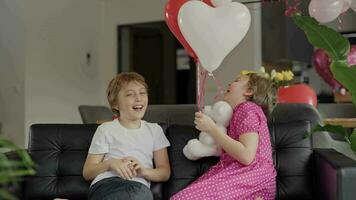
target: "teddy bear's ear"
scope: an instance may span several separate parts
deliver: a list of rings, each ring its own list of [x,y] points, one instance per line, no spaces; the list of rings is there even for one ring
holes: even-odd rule
[[[212,109],[211,117],[213,118],[216,123],[222,125],[226,127],[229,123],[230,120],[232,116],[233,111],[231,107],[227,102],[223,101],[217,101],[219,102],[215,103]]]

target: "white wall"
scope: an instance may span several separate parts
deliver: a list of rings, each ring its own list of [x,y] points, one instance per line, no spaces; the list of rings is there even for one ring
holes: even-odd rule
[[[19,145],[23,145],[24,123],[24,75],[25,53],[25,40],[24,17],[24,7],[23,0],[0,0],[0,121],[2,124],[2,133],[7,137]]]
[[[78,110],[78,105],[85,104],[98,104],[104,102],[105,96],[100,95],[101,89],[105,87],[100,78],[101,68],[98,64],[100,43],[101,15],[103,7],[101,1],[93,0],[32,0],[26,2],[26,55],[25,96],[26,100],[25,107],[25,125],[27,128],[34,123],[81,123],[80,116]],[[88,52],[91,56],[90,62],[85,58]]]
[[[0,112],[0,120],[3,125],[3,132],[19,145],[24,147],[27,143],[28,127],[34,123],[81,123],[78,106],[82,104],[105,104],[105,99],[101,92],[105,86],[101,78],[102,68],[98,65],[101,44],[102,16],[104,5],[102,1],[92,0],[33,0],[29,1],[21,0],[0,0]],[[85,58],[88,52],[91,56],[90,62]]]

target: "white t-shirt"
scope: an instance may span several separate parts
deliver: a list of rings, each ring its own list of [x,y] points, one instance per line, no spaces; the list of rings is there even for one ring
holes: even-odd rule
[[[131,156],[137,159],[145,168],[153,168],[153,152],[171,145],[165,136],[161,127],[156,123],[151,123],[141,120],[141,124],[140,128],[134,129],[127,129],[120,124],[119,120],[115,119],[115,120],[101,124],[97,129],[93,137],[88,154],[104,154],[104,160],[115,158],[121,158]],[[106,171],[96,176],[96,178],[92,181],[91,185],[103,179],[110,177],[119,176],[115,171]],[[131,180],[141,182],[150,188],[150,182],[142,177],[135,177]]]

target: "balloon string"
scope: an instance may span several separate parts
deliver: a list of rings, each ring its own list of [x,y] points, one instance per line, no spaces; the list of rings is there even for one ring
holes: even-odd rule
[[[213,76],[212,77],[218,89],[218,92],[217,90],[215,97],[214,95],[214,100],[217,101],[220,96],[224,93],[224,90],[220,81],[211,73],[209,73],[209,76]]]
[[[204,105],[204,99],[206,92],[206,86],[207,70],[206,70],[201,66],[200,62],[197,62],[197,102],[198,110],[200,111],[203,109]]]
[[[198,111],[200,111],[200,98],[201,94],[200,87],[200,65],[199,61],[196,61],[197,66],[196,79],[197,83],[196,94],[196,102],[198,107]]]
[[[200,111],[204,108],[204,101],[206,93],[206,84],[207,76],[207,72],[200,64],[201,78],[201,82],[200,86],[201,94],[199,107]]]

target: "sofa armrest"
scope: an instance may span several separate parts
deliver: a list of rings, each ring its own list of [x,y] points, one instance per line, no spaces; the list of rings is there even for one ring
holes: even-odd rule
[[[356,161],[338,152],[333,149],[314,149],[314,169],[315,187],[317,198],[326,200],[330,199],[349,200],[354,199],[354,195],[355,191],[354,187],[356,183]]]

